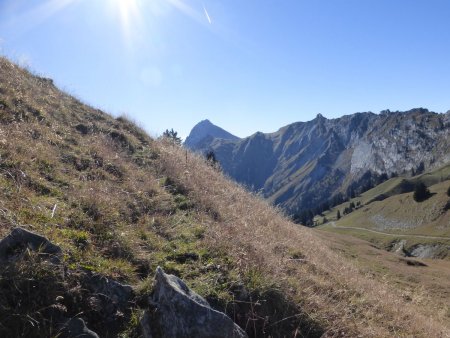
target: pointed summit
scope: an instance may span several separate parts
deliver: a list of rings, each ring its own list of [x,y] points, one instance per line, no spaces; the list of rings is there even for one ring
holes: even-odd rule
[[[185,140],[184,145],[191,149],[197,149],[197,146],[207,137],[211,138],[215,138],[235,141],[240,139],[239,138],[219,127],[210,122],[208,119],[204,119],[196,125],[194,127],[191,131],[189,135]]]
[[[215,125],[211,123],[209,119],[206,119],[201,121],[193,128],[198,127],[206,127],[215,126]]]
[[[326,120],[326,118],[320,113],[317,114],[315,119],[318,120]]]

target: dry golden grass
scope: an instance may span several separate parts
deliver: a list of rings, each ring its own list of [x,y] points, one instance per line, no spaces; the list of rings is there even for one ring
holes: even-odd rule
[[[429,315],[432,311],[406,302],[395,290],[395,285],[381,284],[362,274],[342,257],[329,249],[326,242],[322,241],[310,230],[291,223],[278,211],[256,196],[252,196],[237,184],[233,183],[215,170],[205,166],[204,160],[196,155],[189,153],[186,161],[185,150],[160,143],[160,151],[162,155],[162,166],[168,176],[177,178],[179,182],[189,190],[190,196],[207,210],[213,210],[219,214],[218,222],[211,222],[207,232],[211,247],[218,243],[227,247],[229,253],[239,262],[242,275],[253,269],[259,270],[261,275],[277,281],[284,291],[297,301],[308,314],[326,325],[328,336],[359,336],[368,337],[411,336],[418,337],[422,336],[445,337],[449,336],[450,328],[446,317],[433,317]]]

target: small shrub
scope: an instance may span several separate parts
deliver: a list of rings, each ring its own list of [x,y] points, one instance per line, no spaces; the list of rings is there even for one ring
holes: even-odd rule
[[[195,238],[199,239],[203,239],[206,231],[203,227],[195,227],[193,230],[193,234],[195,237]]]
[[[41,159],[37,161],[38,170],[40,174],[41,175],[49,181],[53,181],[54,179],[55,170],[54,169],[55,166],[53,164],[46,160]]]
[[[54,191],[49,187],[45,185],[45,184],[38,181],[35,181],[29,180],[28,185],[27,183],[28,188],[32,190],[38,194],[38,195],[45,196],[51,195],[55,196],[57,195],[55,191]]]
[[[71,154],[63,154],[61,157],[61,162],[67,164],[71,164],[75,166],[77,162],[77,157],[75,155]]]
[[[163,180],[162,185],[168,192],[169,192],[174,195],[178,195],[179,194],[183,195],[186,193],[186,189],[180,184],[175,180],[170,177],[167,177]]]
[[[124,171],[119,167],[118,166],[111,163],[108,163],[105,167],[105,171],[117,178],[120,179],[122,179],[124,175]]]
[[[416,184],[414,192],[413,197],[416,202],[421,202],[427,199],[431,196],[431,194],[429,190],[425,185],[423,182],[420,182]]]
[[[175,196],[175,202],[176,204],[178,209],[183,210],[188,210],[192,208],[193,206],[192,202],[185,196],[181,194],[179,194]]]
[[[444,206],[444,209],[442,210],[446,211],[450,210],[450,200],[448,200]]]
[[[91,164],[91,163],[90,159],[84,158],[83,158],[76,162],[75,166],[78,171],[84,171],[90,168]]]
[[[102,215],[100,208],[98,204],[93,202],[85,202],[84,204],[83,202],[82,208],[83,212],[88,216],[94,221],[98,221],[101,219]]]
[[[0,100],[0,110],[3,110],[9,108],[9,106],[7,102],[5,100],[1,99]]]
[[[127,149],[130,153],[134,153],[136,151],[135,147],[126,135],[116,130],[114,130],[109,133],[109,135],[114,142],[122,148]]]
[[[87,125],[81,124],[79,124],[75,126],[75,129],[80,133],[83,135],[87,135],[90,131],[90,129]]]
[[[64,236],[69,238],[77,248],[81,249],[85,249],[88,245],[90,236],[88,232],[82,230],[66,229],[61,230],[61,231]]]
[[[216,167],[218,164],[218,162],[215,154],[213,150],[209,150],[205,155],[207,164],[213,167]]]
[[[175,145],[181,145],[182,141],[183,140],[179,137],[178,136],[178,132],[177,132],[172,129],[171,130],[165,129],[167,130],[163,133],[162,137]]]

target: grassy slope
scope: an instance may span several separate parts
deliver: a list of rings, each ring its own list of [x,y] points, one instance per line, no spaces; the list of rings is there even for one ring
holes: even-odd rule
[[[446,260],[432,259],[418,259],[404,258],[399,255],[385,250],[369,243],[367,240],[373,240],[373,238],[360,239],[352,230],[342,230],[337,233],[328,231],[321,231],[316,234],[329,242],[329,247],[333,250],[344,256],[358,266],[369,276],[383,283],[388,283],[395,286],[396,289],[401,291],[402,296],[412,302],[434,304],[437,313],[443,316],[450,316],[450,261]],[[420,262],[417,266],[416,262]]]
[[[424,183],[425,185],[430,186],[437,184],[450,179],[450,165],[447,165],[434,170],[411,178],[396,177],[388,180],[365,192],[356,198],[352,199],[355,203],[359,201],[362,204],[367,204],[374,201],[412,191],[415,184],[419,181]],[[339,209],[344,209],[349,203],[347,202],[333,208],[332,212],[325,213],[328,215],[331,214]]]
[[[140,292],[151,289],[150,282],[154,269],[159,265],[185,279],[190,286],[222,308],[233,302],[235,285],[243,285],[254,293],[251,310],[240,323],[251,333],[257,330],[255,325],[263,325],[266,332],[293,335],[297,333],[307,335],[309,331],[330,336],[444,336],[448,330],[448,314],[434,311],[435,304],[407,301],[393,286],[372,280],[344,257],[327,247],[327,242],[308,229],[297,227],[263,201],[253,196],[204,163],[202,159],[177,147],[152,140],[126,119],[116,119],[82,104],[77,100],[57,90],[50,81],[33,76],[0,58],[0,206],[0,234],[5,235],[16,225],[28,226],[61,246],[65,252],[65,263],[72,270],[92,270],[131,284]],[[297,321],[279,319],[262,305],[265,300],[271,300],[270,307],[289,308]],[[269,314],[269,322],[258,318]]]
[[[360,202],[362,207],[347,215],[343,215],[344,208],[348,206],[350,201],[339,205],[324,213],[324,217],[335,222],[336,227],[354,227],[365,228],[393,234],[450,237],[450,212],[444,208],[450,198],[446,193],[450,185],[450,166],[445,166],[434,171],[408,179],[398,177],[389,180],[351,200],[355,203]],[[402,193],[405,185],[413,186],[417,181],[421,181],[428,185],[432,195],[429,199],[419,203],[413,200],[413,192]],[[393,237],[364,232],[356,230],[351,233],[361,236],[388,243],[392,242]],[[449,242],[445,240],[414,238],[410,238],[410,245],[420,243]],[[333,231],[340,231],[329,224],[321,227]],[[342,217],[338,222],[336,218],[337,210],[340,210]],[[323,217],[317,217],[317,221],[321,223]],[[379,200],[381,196],[385,196],[385,199]]]

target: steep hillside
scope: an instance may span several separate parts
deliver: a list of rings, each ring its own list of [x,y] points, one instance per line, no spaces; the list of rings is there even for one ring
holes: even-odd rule
[[[371,113],[359,113],[329,120],[319,114],[313,121],[295,123],[282,128],[277,132],[269,134],[257,133],[247,138],[231,142],[211,138],[202,143],[203,149],[212,148],[224,171],[236,180],[255,191],[259,191],[275,205],[279,205],[291,214],[306,209],[316,209],[319,205],[331,201],[333,197],[348,196],[382,180],[385,176],[421,171],[450,162],[450,112],[446,114],[437,114],[424,109],[414,109],[407,112],[393,112],[385,111],[378,115]]]
[[[252,337],[276,336],[317,337],[386,337],[390,336],[447,337],[449,330],[449,308],[413,294],[406,298],[397,285],[377,280],[347,261],[345,257],[328,248],[329,242],[321,239],[312,230],[296,226],[262,200],[250,194],[209,165],[199,156],[189,153],[173,144],[151,139],[139,128],[125,118],[113,118],[58,90],[49,79],[39,78],[0,57],[0,237],[4,237],[16,227],[30,230],[47,238],[62,249],[61,261],[48,261],[45,254],[47,247],[27,247],[19,252],[0,252],[11,257],[0,265],[0,337],[52,337],[60,335],[56,319],[80,317],[102,337],[136,337],[141,335],[139,324],[145,310],[155,310],[148,297],[153,289],[152,282],[157,266],[180,277],[215,308],[226,313]],[[109,286],[134,295],[123,307],[103,289]],[[115,283],[130,284],[132,288]]]

